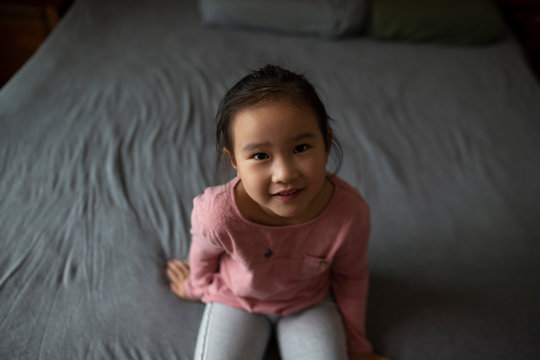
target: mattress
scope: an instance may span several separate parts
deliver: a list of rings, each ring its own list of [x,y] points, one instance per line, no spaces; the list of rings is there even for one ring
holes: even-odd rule
[[[377,352],[393,359],[534,359],[539,352],[540,316],[540,240],[540,88],[513,38],[494,44],[474,47],[379,41],[365,36],[333,39],[203,26],[196,1],[134,1],[78,0],[36,54],[0,91],[0,359],[191,359],[204,304],[179,300],[169,289],[165,269],[167,259],[188,257],[192,199],[208,186],[224,182],[229,175],[215,170],[214,112],[224,92],[246,73],[272,62],[304,74],[314,83],[334,120],[332,127],[343,148],[344,162],[338,174],[362,193],[372,209],[372,232],[369,250],[371,280],[367,314],[367,332]],[[266,358],[280,358],[272,345]]]

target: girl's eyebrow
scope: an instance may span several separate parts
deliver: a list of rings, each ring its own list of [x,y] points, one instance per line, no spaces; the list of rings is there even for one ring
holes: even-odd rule
[[[259,143],[249,143],[242,147],[240,151],[246,152],[250,152],[256,149],[262,147],[267,146],[271,143],[269,142],[263,142]],[[312,139],[317,137],[317,135],[312,132],[305,132],[291,138],[290,139],[291,142],[294,142],[306,139]]]
[[[299,134],[299,135],[292,138],[291,140],[293,141],[297,141],[305,139],[309,139],[316,138],[317,136],[317,135],[311,132],[304,132],[306,133]]]

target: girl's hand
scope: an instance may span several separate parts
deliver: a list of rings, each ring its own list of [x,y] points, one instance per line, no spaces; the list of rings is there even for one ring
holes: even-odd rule
[[[184,286],[184,282],[188,279],[190,272],[189,261],[182,261],[175,259],[167,262],[167,268],[166,272],[168,276],[171,281],[170,288],[175,294],[181,298],[186,300],[190,300],[187,296],[185,292]]]
[[[360,354],[349,354],[349,360],[388,360],[388,359],[377,355],[373,353],[362,353]]]

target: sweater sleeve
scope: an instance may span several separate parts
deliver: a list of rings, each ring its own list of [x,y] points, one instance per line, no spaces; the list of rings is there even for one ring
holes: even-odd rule
[[[200,217],[204,211],[201,208],[199,203],[195,200],[193,211],[191,217],[191,231],[192,239],[189,256],[190,272],[189,278],[184,284],[186,293],[189,298],[193,300],[201,300],[208,287],[212,282],[219,269],[220,257],[224,251],[223,247],[211,239],[205,232],[201,224]]]
[[[366,337],[365,324],[365,316],[367,301],[367,297],[369,282],[369,272],[367,256],[367,248],[370,230],[369,210],[366,205],[365,211],[358,226],[353,226],[354,231],[348,236],[347,240],[337,254],[332,269],[332,289],[343,318],[347,336],[348,351],[352,353],[357,353],[372,352],[372,346]]]

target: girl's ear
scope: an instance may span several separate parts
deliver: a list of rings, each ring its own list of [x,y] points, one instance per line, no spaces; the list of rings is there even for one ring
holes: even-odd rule
[[[234,158],[234,155],[226,148],[224,146],[222,150],[225,155],[226,155],[230,162],[232,167],[236,170],[237,170],[237,166],[236,162]]]

